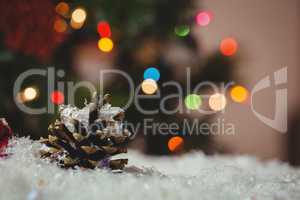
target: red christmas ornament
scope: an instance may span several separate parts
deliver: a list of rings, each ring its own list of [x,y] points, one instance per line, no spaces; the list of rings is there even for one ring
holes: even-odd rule
[[[59,17],[55,10],[55,4],[50,0],[28,0],[24,1],[16,0],[10,0],[9,3],[6,1],[0,1],[0,11],[1,15],[0,22],[0,31],[4,33],[4,42],[7,47],[17,52],[21,52],[26,55],[34,56],[40,60],[44,61],[50,58],[55,48],[59,46],[65,37],[65,33],[60,33],[54,30],[54,23]]]
[[[12,135],[12,131],[8,124],[5,120],[5,119],[0,118],[0,157],[5,157],[6,155],[7,154],[3,154],[3,153],[7,146],[10,138]]]

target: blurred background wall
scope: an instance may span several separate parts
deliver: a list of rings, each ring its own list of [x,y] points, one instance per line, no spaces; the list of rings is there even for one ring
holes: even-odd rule
[[[188,66],[192,68],[192,85],[205,81],[220,83],[233,81],[251,90],[259,80],[284,67],[288,67],[288,114],[289,129],[287,134],[279,133],[263,123],[253,114],[249,103],[234,103],[226,93],[227,103],[225,111],[215,116],[201,116],[194,113],[190,115],[145,115],[132,106],[126,112],[128,122],[138,123],[142,119],[151,118],[158,122],[182,122],[183,118],[201,119],[203,123],[224,118],[226,123],[232,123],[235,127],[235,135],[199,136],[184,137],[185,151],[200,149],[208,153],[252,154],[262,159],[276,158],[289,161],[294,164],[300,164],[300,109],[298,84],[300,72],[299,65],[300,41],[299,0],[225,0],[146,0],[142,1],[104,0],[72,0],[63,2],[59,0],[31,0],[25,1],[11,0],[9,5],[4,1],[0,1],[0,10],[3,15],[0,20],[0,93],[2,100],[0,107],[0,115],[6,117],[16,132],[21,136],[30,136],[36,139],[47,134],[47,125],[57,117],[52,114],[38,115],[29,115],[20,111],[15,104],[12,92],[13,84],[19,74],[33,67],[43,69],[51,66],[65,71],[66,76],[55,81],[90,81],[98,84],[95,74],[104,69],[120,69],[131,75],[136,85],[141,84],[144,71],[151,66],[157,67],[160,71],[159,87],[164,82],[174,80],[178,81],[185,87],[185,71]],[[131,146],[152,154],[172,154],[168,148],[168,142],[171,136],[147,136],[142,132]],[[255,95],[254,106],[260,113],[272,118],[275,112],[275,85]],[[39,94],[26,104],[38,107],[45,104],[50,97],[46,92],[45,81],[34,78],[26,82],[19,94],[24,94],[25,88],[37,87]],[[122,105],[127,99],[127,85],[114,77],[109,77],[107,91],[113,93],[115,105]],[[225,38],[234,38],[238,45],[237,53],[229,56],[220,51],[220,45]],[[75,99],[76,105],[82,106],[84,97],[90,98],[86,91],[78,90]],[[149,108],[159,106],[159,101],[142,101],[143,106]],[[197,16],[203,11],[206,15],[202,25],[198,23]],[[101,22],[105,22],[105,33],[98,30]],[[174,107],[179,103],[171,100],[167,106]],[[172,90],[160,88],[164,94],[170,94]],[[102,45],[98,44],[102,39]]]
[[[210,54],[214,49],[218,48],[219,42],[224,36],[233,36],[239,41],[240,47],[240,55],[236,72],[241,77],[250,90],[261,78],[271,74],[280,68],[288,66],[288,99],[289,121],[295,116],[295,112],[298,112],[300,104],[299,97],[300,54],[300,25],[299,21],[300,17],[299,12],[300,5],[298,0],[254,0],[250,1],[240,0],[228,0],[224,1],[212,0],[203,0],[203,6],[213,12],[215,20],[210,24],[209,28],[197,29],[195,31],[199,39],[199,43],[206,54]],[[242,106],[239,104],[231,104],[228,108],[230,112],[226,112],[226,119],[236,124],[237,133],[234,137],[220,136],[214,139],[220,145],[225,144],[230,147],[230,151],[237,153],[241,153],[254,154],[261,158],[276,158],[287,159],[288,143],[288,134],[282,134],[265,125],[256,118],[249,107]],[[270,117],[274,115],[274,87],[255,97],[255,107],[263,113]]]

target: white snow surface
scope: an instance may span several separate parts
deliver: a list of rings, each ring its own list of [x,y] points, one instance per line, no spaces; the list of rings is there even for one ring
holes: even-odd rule
[[[254,157],[241,156],[237,157],[229,156],[206,156],[200,152],[196,152],[176,157],[151,157],[143,155],[135,151],[130,151],[120,157],[129,158],[129,166],[123,173],[112,173],[111,171],[98,169],[94,170],[67,170],[61,169],[55,165],[39,158],[38,151],[41,145],[37,142],[26,138],[14,138],[8,151],[14,154],[8,158],[0,161],[0,200],[107,200],[184,200],[300,200],[300,169],[293,168],[286,164],[276,161],[264,163],[257,161]]]

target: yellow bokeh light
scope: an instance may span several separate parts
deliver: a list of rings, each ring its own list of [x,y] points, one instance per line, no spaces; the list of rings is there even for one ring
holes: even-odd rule
[[[223,110],[226,106],[227,103],[226,98],[223,94],[217,93],[215,94],[211,96],[210,95],[209,101],[209,105],[211,109],[215,111],[219,111]]]
[[[154,80],[150,79],[147,79],[143,81],[141,87],[142,87],[142,91],[146,94],[150,95],[155,93],[156,92],[158,88],[157,84]]]
[[[109,52],[113,49],[114,45],[112,40],[109,38],[101,38],[98,42],[98,47],[101,51],[105,52]]]
[[[80,23],[78,24],[84,23],[84,22],[86,19],[87,15],[85,10],[81,8],[78,8],[74,10],[71,16],[72,16],[72,20],[76,23]]]
[[[236,86],[232,88],[230,93],[232,100],[236,102],[241,103],[246,101],[249,95],[249,93],[247,89],[245,87],[241,86]]]
[[[29,87],[25,89],[23,93],[24,102],[25,101],[30,101],[36,98],[38,93],[37,94],[37,90],[36,89],[32,87]]]

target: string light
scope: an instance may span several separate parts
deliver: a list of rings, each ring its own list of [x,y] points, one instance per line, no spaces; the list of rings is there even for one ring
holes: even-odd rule
[[[205,11],[198,13],[196,17],[196,23],[200,26],[205,26],[209,25],[210,21],[211,23],[212,16],[211,12]]]
[[[98,42],[98,48],[102,51],[104,52],[108,52],[112,51],[112,50],[114,46],[113,41],[109,38],[101,38]]]
[[[23,101],[31,101],[35,99],[37,97],[38,93],[36,89],[32,87],[29,87],[25,89],[23,93]]]
[[[153,79],[154,81],[158,81],[160,78],[160,73],[158,69],[153,67],[149,68],[144,71],[144,79]]]
[[[57,19],[56,21],[55,19],[54,26],[54,30],[57,32],[61,33],[66,31],[67,29],[67,23],[62,19]]]
[[[168,149],[172,152],[177,152],[181,150],[183,148],[184,142],[183,138],[178,136],[175,136],[171,138],[170,139],[168,142]]]
[[[55,9],[57,13],[63,16],[66,16],[69,12],[70,9],[68,4],[65,2],[61,2],[57,4],[55,8]]]
[[[185,102],[185,106],[189,109],[191,110],[195,110],[199,109],[202,103],[202,100],[200,95],[194,94],[189,94],[191,95],[187,95],[184,101]]]
[[[188,35],[190,32],[190,27],[187,25],[178,25],[180,26],[176,26],[174,32],[175,30],[175,34],[180,37],[184,37]]]
[[[226,38],[222,40],[220,46],[220,50],[223,55],[228,56],[234,56],[232,55],[236,54],[238,48],[238,44],[234,38]]]
[[[86,19],[87,15],[85,10],[81,8],[76,8],[78,9],[75,9],[72,13],[71,17],[74,23],[78,23],[80,24],[84,23],[84,22]]]
[[[142,87],[142,91],[146,94],[149,95],[154,94],[157,90],[158,88],[157,84],[154,80],[150,79],[147,79],[143,81],[141,87]]]
[[[249,93],[247,89],[245,87],[241,86],[237,85],[239,86],[234,86],[231,90],[230,94],[233,101],[240,103],[244,102],[248,99]]]
[[[59,91],[53,91],[51,94],[51,100],[53,104],[59,105],[64,103],[65,98],[63,93]]]
[[[209,105],[211,109],[215,111],[219,111],[223,110],[226,106],[227,103],[226,98],[223,94],[217,93],[215,94],[211,96],[210,95],[209,101]]]
[[[100,21],[97,26],[97,30],[100,36],[103,37],[111,37],[111,29],[109,23],[105,21]]]

